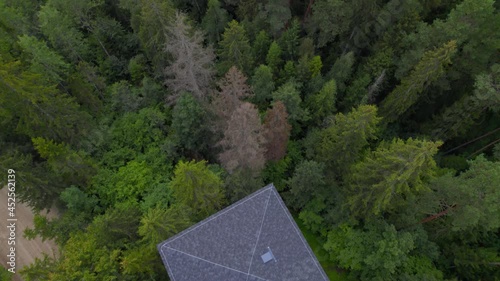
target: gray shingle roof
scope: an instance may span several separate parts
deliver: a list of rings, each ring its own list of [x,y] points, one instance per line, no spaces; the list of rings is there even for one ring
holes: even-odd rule
[[[281,280],[294,281],[308,280],[313,281],[324,281],[328,279],[274,186],[271,184],[263,188],[226,208],[165,241],[158,245],[158,249],[169,275],[173,281],[240,281],[277,281]],[[264,264],[261,256],[267,253],[270,249],[275,259]]]

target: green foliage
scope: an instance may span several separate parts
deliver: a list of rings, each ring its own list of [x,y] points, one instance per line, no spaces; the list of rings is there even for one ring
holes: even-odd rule
[[[139,234],[143,240],[152,245],[156,245],[162,241],[176,234],[190,226],[192,223],[190,217],[191,215],[188,207],[181,205],[175,205],[168,208],[165,206],[157,206],[148,210],[141,219],[141,224],[138,229]]]
[[[285,25],[291,18],[290,3],[286,0],[278,0],[272,1],[267,2],[264,6],[264,10],[261,12],[266,20],[269,26],[270,33],[276,37],[279,33],[285,26]]]
[[[302,107],[302,101],[299,90],[299,86],[296,82],[290,81],[280,87],[272,94],[273,98],[273,102],[281,101],[285,104],[289,117],[288,117],[291,122],[306,121],[310,118],[309,115],[310,115],[308,110]]]
[[[286,60],[296,60],[298,56],[299,37],[301,29],[300,27],[300,23],[297,19],[293,19],[290,23],[288,28],[282,33],[277,42],[282,50],[283,52],[283,58]]]
[[[362,157],[364,148],[368,146],[370,140],[376,139],[377,130],[377,126],[380,120],[377,116],[377,110],[375,106],[369,106],[368,105],[359,107],[346,115],[339,113],[334,117],[333,121],[329,126],[321,132],[318,141],[317,149],[315,158],[319,161],[326,163],[329,169],[333,169],[337,176],[345,176],[351,166],[355,163]]]
[[[14,274],[7,270],[5,267],[1,266],[0,269],[0,280],[3,281],[11,281],[14,275]]]
[[[35,37],[23,35],[24,36],[19,37],[19,44],[25,53],[29,56],[29,60],[31,64],[31,71],[44,75],[53,83],[59,83],[66,77],[69,66],[63,59],[63,58],[52,50],[48,48],[45,42],[36,39]]]
[[[261,65],[256,68],[253,75],[250,83],[254,94],[253,100],[255,104],[259,106],[260,109],[266,108],[268,103],[272,97],[272,93],[275,89],[275,83],[274,83],[272,70],[269,66],[265,65]]]
[[[311,74],[311,78],[315,78],[317,76],[321,74],[322,63],[321,58],[320,56],[313,56],[309,62],[309,70]]]
[[[89,116],[83,112],[79,110],[79,105],[75,103],[73,98],[65,94],[59,92],[54,85],[47,85],[47,81],[39,74],[28,71],[23,71],[23,67],[19,61],[4,62],[0,57],[1,62],[0,71],[0,101],[4,106],[0,112],[0,116],[17,124],[16,132],[31,137],[42,137],[59,141],[64,141],[70,143],[75,143],[79,135],[85,132],[85,128],[89,122]]]
[[[74,184],[84,186],[89,182],[91,177],[96,174],[96,164],[88,156],[81,152],[74,151],[67,144],[58,144],[51,140],[43,139],[45,138],[33,138],[32,141],[34,147],[41,157],[47,159],[47,163],[54,173],[58,173],[63,181],[68,184]]]
[[[411,197],[419,193],[430,190],[426,183],[434,177],[436,168],[436,164],[433,158],[442,143],[410,139],[405,141],[396,139],[389,143],[385,141],[379,145],[376,150],[368,154],[366,158],[354,165],[348,178],[349,190],[350,195],[346,203],[349,207],[353,215],[360,217],[372,214],[379,215],[385,212],[392,212],[406,199]]]
[[[174,9],[170,1],[148,0],[143,0],[139,1],[130,1],[129,7],[125,7],[131,12],[131,25],[138,37],[147,57],[152,63],[156,74],[160,75],[167,64],[167,57],[166,53],[162,51],[167,41],[167,31],[168,22],[174,17]]]
[[[41,31],[55,49],[71,61],[74,62],[87,58],[89,53],[89,47],[88,42],[81,31],[79,30],[77,25],[70,15],[62,12],[48,2],[47,4],[41,7],[38,17]]]
[[[229,16],[226,10],[221,8],[221,4],[219,0],[208,0],[208,7],[205,16],[203,17],[202,24],[203,29],[205,32],[208,40],[213,44],[217,44],[220,40],[225,26],[229,20]]]
[[[397,274],[401,267],[405,266],[409,259],[410,253],[415,247],[414,240],[412,233],[397,231],[394,226],[381,221],[375,221],[367,224],[361,229],[344,224],[328,233],[328,239],[324,247],[330,253],[330,257],[342,267],[351,270],[359,280],[392,280],[396,279]]]
[[[204,123],[206,123],[205,112],[204,110],[197,100],[189,93],[184,93],[178,100],[172,112],[172,123],[171,127],[173,136],[178,145],[190,151],[203,151],[207,144],[206,142],[208,130]]]
[[[329,72],[327,76],[333,78],[337,83],[337,87],[340,93],[344,92],[347,86],[346,85],[352,74],[355,61],[354,52],[350,52],[343,55],[337,59]]]
[[[174,172],[174,176],[169,186],[172,188],[174,197],[179,204],[183,204],[191,208],[200,216],[204,217],[213,213],[219,209],[222,205],[223,201],[222,187],[223,183],[219,176],[207,168],[206,161],[201,161],[197,162],[193,160],[188,162],[180,161],[175,168]]]
[[[317,46],[322,47],[328,44],[328,43],[336,40],[338,36],[342,35],[348,31],[350,24],[350,18],[352,17],[354,12],[351,6],[341,0],[322,0],[318,1],[315,1],[313,7],[313,11],[311,19],[311,30],[319,32]]]
[[[447,174],[434,180],[431,187],[434,192],[422,199],[432,203],[432,210],[427,211],[438,213],[440,208],[444,205],[448,213],[446,220],[446,227],[454,231],[470,231],[477,230],[492,231],[500,227],[500,219],[496,214],[500,211],[497,203],[500,197],[500,193],[497,187],[500,180],[500,165],[496,162],[491,162],[487,160],[482,156],[478,156],[477,158],[469,162],[470,166],[468,170],[462,173],[457,177]]]
[[[257,34],[252,46],[253,53],[256,63],[264,63],[266,59],[266,57],[269,51],[271,43],[271,39],[270,39],[268,34],[263,30],[262,30]]]
[[[296,209],[301,209],[317,195],[323,193],[326,183],[324,174],[325,164],[306,160],[297,165],[292,178],[288,179],[286,182],[290,189],[290,200],[291,206]]]
[[[313,120],[318,124],[323,123],[324,118],[331,115],[336,112],[336,102],[337,86],[335,80],[330,80],[324,84],[322,88],[319,92],[309,96],[307,101],[307,105],[310,110]]]
[[[247,74],[251,71],[254,59],[252,51],[245,31],[241,25],[236,21],[234,20],[229,23],[228,27],[226,27],[219,45],[220,46],[219,53],[219,73],[226,73],[233,65]]]
[[[276,75],[281,67],[281,65],[283,61],[281,57],[282,55],[282,51],[278,44],[274,41],[273,41],[270,46],[266,58],[266,63],[268,67],[270,67],[274,74]]]
[[[450,139],[464,133],[474,125],[479,117],[484,114],[485,109],[497,112],[500,110],[500,106],[499,91],[496,85],[500,84],[500,65],[496,64],[491,67],[490,73],[476,76],[476,80],[474,86],[475,89],[471,95],[466,95],[445,109],[441,115],[435,117],[433,121],[425,127],[435,137],[445,140]]]
[[[400,85],[389,94],[381,105],[381,113],[384,117],[384,121],[389,123],[396,121],[398,117],[405,113],[411,106],[417,102],[421,94],[432,82],[437,80],[442,75],[445,73],[445,67],[451,63],[451,58],[456,50],[456,41],[450,41],[438,49],[426,52],[420,61],[409,75],[402,80]]]
[[[42,258],[35,258],[33,263],[24,267],[19,272],[23,279],[27,281],[36,281],[49,280],[49,275],[51,270],[55,265],[55,260],[44,253]],[[10,279],[6,279],[5,281],[10,281]],[[3,280],[5,279],[0,279]]]

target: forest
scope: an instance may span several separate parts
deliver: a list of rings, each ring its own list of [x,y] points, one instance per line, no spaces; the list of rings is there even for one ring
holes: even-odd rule
[[[56,240],[61,255],[42,257],[19,272],[25,281],[96,280],[169,280],[155,245],[271,182],[275,184],[331,280],[500,280],[500,1],[483,0],[0,0],[0,163],[3,187],[8,169],[16,169],[16,197],[36,212],[56,206],[62,215],[53,219],[37,213],[33,227],[18,235]],[[2,281],[12,278],[3,267],[0,271]]]

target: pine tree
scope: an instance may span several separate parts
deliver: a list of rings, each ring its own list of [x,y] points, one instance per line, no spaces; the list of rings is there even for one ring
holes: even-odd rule
[[[205,217],[217,211],[222,205],[223,200],[222,189],[223,182],[217,174],[208,169],[206,160],[197,162],[193,160],[189,162],[180,161],[176,166],[174,172],[174,176],[170,184],[177,203],[186,205],[194,210],[199,215],[197,216]]]
[[[289,81],[280,87],[272,94],[273,98],[273,102],[281,101],[285,104],[287,111],[289,115],[289,120],[293,122],[302,121],[306,121],[310,118],[308,110],[302,107],[302,100],[298,88],[298,84],[292,81]]]
[[[65,62],[61,56],[49,48],[44,41],[41,41],[31,36],[24,35],[19,38],[19,44],[23,49],[23,50],[30,58],[31,66],[31,70],[36,73],[43,75],[49,79],[53,83],[59,83],[67,76],[69,65]]]
[[[167,36],[169,40],[165,47],[165,51],[169,53],[173,58],[173,62],[165,68],[166,79],[165,84],[174,91],[174,95],[167,99],[174,102],[183,91],[191,92],[198,100],[203,100],[208,93],[213,74],[213,62],[215,55],[210,47],[206,48],[203,47],[203,36],[201,32],[194,30],[186,21],[186,16],[181,13],[177,13],[174,20],[169,26]]]
[[[276,77],[280,69],[283,62],[282,57],[281,59],[282,52],[281,48],[279,46],[276,42],[277,41],[272,41],[274,42],[270,45],[269,50],[266,56],[266,63],[272,70]]]
[[[409,76],[402,79],[401,84],[396,87],[384,100],[380,108],[381,115],[384,117],[384,121],[388,123],[395,121],[414,104],[418,101],[422,93],[432,82],[436,80],[445,73],[445,67],[451,63],[451,58],[456,50],[456,41],[450,41],[438,49],[426,52]]]
[[[497,112],[500,110],[500,65],[496,64],[491,67],[491,72],[487,74],[482,74],[477,76],[473,94],[464,96],[443,111],[443,113],[435,117],[433,121],[424,128],[431,132],[432,136],[442,140],[450,139],[466,132],[486,110],[491,110]]]
[[[252,90],[254,94],[253,100],[256,105],[261,109],[267,108],[268,103],[272,97],[272,93],[275,89],[275,85],[274,83],[273,76],[271,68],[265,65],[261,65],[257,67],[251,80],[251,84]]]
[[[280,37],[277,42],[283,52],[283,56],[284,60],[296,60],[298,56],[299,39],[300,33],[300,23],[297,19],[293,19],[289,27],[284,31]]]
[[[270,40],[269,36],[266,31],[262,30],[257,34],[252,46],[253,53],[255,60],[257,64],[261,63],[265,63],[265,61],[271,42],[271,38]]]
[[[263,134],[263,130],[258,113],[257,108],[250,103],[246,102],[234,111],[228,124],[227,128],[224,132],[224,137],[219,144],[223,147],[223,152],[219,155],[219,159],[226,170],[231,174],[238,169],[246,170],[250,170],[254,176],[259,174],[263,168],[265,163],[265,140]]]
[[[317,93],[308,97],[307,104],[310,110],[313,120],[315,120],[317,124],[323,123],[324,118],[335,113],[336,109],[336,98],[337,88],[335,80],[330,80],[324,84],[321,90]]]
[[[337,174],[337,176],[344,176],[352,165],[358,161],[362,155],[362,150],[368,146],[370,140],[376,139],[377,130],[377,126],[381,118],[377,117],[377,107],[366,105],[355,109],[346,115],[339,113],[335,116],[331,124],[321,132],[321,136],[317,146],[316,159],[327,164],[327,167]]]
[[[272,1],[268,1],[264,6],[264,10],[261,11],[269,26],[270,33],[276,38],[287,23],[291,18],[290,3],[286,0],[276,0]]]
[[[436,164],[433,158],[442,142],[434,142],[409,139],[404,141],[400,139],[396,139],[390,143],[385,142],[380,144],[375,151],[370,153],[361,161],[353,166],[347,181],[349,189],[349,193],[347,203],[353,215],[357,217],[363,217],[369,215],[379,215],[384,213],[393,211],[409,197],[413,196],[421,192],[429,190],[427,183],[435,176]]]
[[[64,142],[73,144],[79,141],[78,137],[85,133],[87,126],[90,122],[89,116],[80,110],[78,105],[73,98],[65,94],[60,93],[54,85],[47,85],[47,81],[39,74],[28,71],[23,71],[20,62],[16,61],[10,62],[2,62],[0,64],[0,103],[4,105],[0,110],[0,114],[7,120],[17,123],[17,133],[31,137],[42,137],[59,142]]]
[[[240,107],[244,99],[251,96],[252,92],[250,88],[246,83],[247,79],[245,75],[238,70],[234,65],[225,75],[225,77],[219,81],[218,85],[220,89],[219,93],[213,98],[212,103],[213,109],[220,120],[219,129],[224,131],[235,110]]]
[[[213,44],[217,44],[221,39],[221,35],[224,31],[224,28],[229,20],[229,16],[226,10],[221,8],[221,4],[219,0],[208,0],[208,7],[205,16],[204,16],[201,24],[206,34],[208,41]]]
[[[253,58],[252,51],[245,31],[241,25],[236,21],[234,20],[229,23],[228,27],[226,27],[220,42],[219,56],[220,60],[219,71],[221,73],[226,73],[233,65],[242,70],[245,74],[249,74],[252,68],[254,59]]]
[[[288,122],[288,114],[285,105],[280,101],[273,104],[273,108],[267,111],[263,127],[264,131],[264,136],[266,140],[266,156],[267,160],[277,161],[281,159],[285,156],[287,147],[288,140],[290,135],[291,127]]]

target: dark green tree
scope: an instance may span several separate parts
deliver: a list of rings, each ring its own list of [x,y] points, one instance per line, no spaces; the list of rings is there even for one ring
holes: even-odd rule
[[[219,73],[226,73],[233,65],[242,70],[245,74],[249,74],[253,66],[254,59],[251,47],[245,31],[241,25],[233,19],[225,29],[220,42],[219,57],[220,61],[219,66]]]
[[[444,74],[446,70],[446,66],[451,63],[451,58],[456,50],[456,41],[450,41],[438,49],[426,52],[420,61],[409,75],[402,80],[400,85],[397,86],[384,100],[380,108],[381,115],[384,117],[384,121],[388,123],[395,121],[414,104],[418,101],[422,93],[432,82],[437,80],[440,76]]]
[[[259,106],[259,109],[263,109],[267,107],[268,104],[272,97],[272,93],[275,89],[275,82],[274,84],[272,69],[266,65],[261,65],[256,68],[253,75],[250,83],[252,90],[254,94],[253,100],[255,104]]]
[[[221,35],[224,31],[224,29],[229,20],[229,16],[226,10],[222,9],[221,4],[219,0],[208,0],[208,7],[205,16],[203,17],[202,24],[203,29],[209,42],[215,45],[221,40]]]

